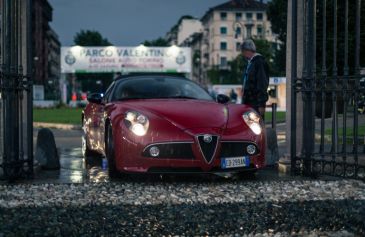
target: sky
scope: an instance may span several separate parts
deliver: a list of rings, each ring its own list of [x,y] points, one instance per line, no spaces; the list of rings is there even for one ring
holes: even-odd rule
[[[82,29],[87,30],[94,30],[98,31],[113,44],[117,46],[135,46],[140,44],[146,40],[152,40],[165,35],[178,20],[183,15],[191,15],[200,19],[208,9],[215,6],[228,1],[229,0],[48,0],[53,8],[53,20],[50,24],[59,36],[62,46],[68,46],[73,45],[73,36]]]

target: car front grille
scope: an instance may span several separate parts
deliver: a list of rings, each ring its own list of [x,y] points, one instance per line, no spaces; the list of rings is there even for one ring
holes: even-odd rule
[[[255,144],[251,142],[229,142],[223,141],[221,147],[221,157],[233,157],[246,156],[250,155],[250,156],[259,154],[259,149],[256,144]],[[247,146],[249,145],[254,145],[256,148],[256,152],[253,154],[248,154],[247,151]]]
[[[157,147],[160,151],[160,153],[158,157],[154,157],[152,158],[161,159],[177,159],[194,160],[194,155],[192,149],[192,143],[187,142],[184,142],[180,143],[164,143],[154,144],[150,145],[144,149],[143,154],[144,157],[152,157],[149,152],[150,147]]]
[[[209,136],[211,137],[211,139],[208,143],[204,138],[206,135],[200,135],[196,137],[198,138],[199,146],[204,158],[207,162],[207,163],[211,163],[216,151],[218,143],[218,136],[215,136],[208,135]]]

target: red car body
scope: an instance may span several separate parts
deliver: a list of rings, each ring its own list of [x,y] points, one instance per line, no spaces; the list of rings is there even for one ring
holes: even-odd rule
[[[84,146],[87,151],[97,152],[102,155],[108,156],[108,142],[113,143],[113,151],[114,167],[118,172],[132,173],[195,172],[209,173],[222,172],[236,172],[259,169],[265,166],[265,139],[264,128],[260,135],[256,135],[244,121],[242,115],[254,110],[247,106],[228,103],[224,104],[211,100],[204,100],[184,98],[167,98],[133,99],[122,101],[115,101],[104,98],[102,102],[89,103],[83,113],[83,127],[85,134]],[[149,125],[147,132],[142,136],[136,136],[126,125],[126,115],[130,110],[142,114],[148,119]],[[249,155],[249,163],[245,167],[222,169],[221,159],[225,157],[240,157]],[[247,154],[246,150],[248,145],[256,146],[256,152],[252,155]],[[158,157],[151,156],[150,150],[153,146],[158,148],[160,152]],[[112,131],[111,139],[108,139],[108,131]],[[121,80],[135,80],[139,77],[131,78]],[[211,145],[205,142],[210,140]]]

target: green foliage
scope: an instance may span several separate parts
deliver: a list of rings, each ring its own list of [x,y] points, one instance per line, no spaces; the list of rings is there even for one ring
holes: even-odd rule
[[[317,72],[321,74],[322,66],[322,53],[325,49],[327,58],[326,63],[328,73],[330,76],[333,69],[333,45],[334,31],[333,12],[334,10],[333,1],[327,1],[327,16],[326,20],[327,24],[326,35],[326,47],[324,50],[322,47],[323,34],[322,33],[322,19],[323,1],[318,1],[317,6],[317,32],[317,40],[316,44],[317,60]],[[346,1],[338,1],[337,18],[337,25],[338,29],[337,38],[337,61],[336,65],[338,70],[338,75],[343,75],[344,71],[345,45],[345,5]],[[348,25],[349,27],[349,63],[350,75],[355,73],[355,57],[356,31],[355,33],[356,25],[356,1],[348,1],[349,5]],[[360,65],[365,65],[365,51],[363,50],[365,47],[365,33],[364,29],[365,21],[365,7],[361,4],[361,21],[360,50]]]
[[[267,12],[269,21],[270,21],[272,26],[271,27],[273,32],[279,35],[279,41],[286,42],[287,32],[287,8],[288,1],[286,0],[272,0],[272,1],[268,3],[268,7]]]
[[[77,82],[79,83],[81,88],[78,89],[85,92],[104,92],[109,86],[113,79],[113,73],[76,73]],[[113,45],[97,31],[86,30],[82,30],[76,34],[74,38],[74,44],[81,46],[108,46]],[[95,83],[98,81],[101,81],[101,85]],[[75,90],[77,89],[73,88]]]
[[[220,70],[218,66],[216,66],[207,71],[207,75],[209,79],[212,84],[241,84],[242,82],[243,71],[245,70],[247,64],[247,60],[240,54],[232,61],[228,62],[229,70]],[[265,57],[265,59],[269,65],[270,69],[270,75],[278,75],[274,69],[273,60],[274,56],[274,51],[271,44],[267,40],[257,39],[253,39],[256,45],[257,51],[259,53]]]
[[[274,53],[273,62],[271,66],[272,75],[279,76],[285,76],[286,72],[286,49],[287,27],[287,8],[288,0],[273,0],[268,3],[268,10],[267,8],[268,19],[270,20],[271,24],[272,31],[278,35],[279,40],[284,43],[281,45],[279,50],[275,49],[273,53]]]
[[[207,75],[210,81],[210,83],[214,85],[215,84],[221,84],[220,75],[220,71],[217,66],[213,66],[212,68],[207,71]]]
[[[142,43],[144,46],[151,47],[166,47],[170,45],[168,43],[164,38],[160,37],[154,40],[148,41],[147,40]]]
[[[283,75],[285,74],[286,60],[286,47],[287,25],[287,0],[273,0],[268,3],[268,11],[267,9],[268,18],[271,22],[273,32],[279,35],[280,41],[284,42],[279,51],[275,52],[273,68]],[[333,1],[327,1],[326,14],[327,12],[326,48],[322,50],[322,41],[323,37],[322,32],[322,17],[323,1],[317,1],[317,21],[316,19],[317,27],[316,33],[317,35],[316,49],[317,55],[317,72],[320,73],[322,69],[321,59],[323,50],[326,50],[327,59],[326,63],[328,74],[333,70],[333,34],[334,30]],[[338,41],[336,66],[340,75],[344,73],[344,60],[345,56],[344,47],[345,25],[345,1],[337,1],[338,5],[337,16],[337,20],[338,32],[337,37]],[[355,69],[355,29],[356,5],[356,1],[349,1],[349,58],[350,74],[353,74]],[[365,35],[364,30],[361,29],[361,44],[360,48],[365,48],[365,40],[363,40]],[[361,66],[365,64],[364,50],[361,50],[360,61]],[[361,16],[365,16],[365,7],[361,6]],[[361,26],[365,26],[365,17],[361,17]]]
[[[272,46],[267,40],[257,39],[253,39],[254,42],[256,46],[257,52],[261,54],[268,62],[269,63],[273,57],[273,51]]]
[[[76,45],[83,46],[108,46],[112,45],[107,39],[102,37],[102,36],[98,31],[86,30],[81,30],[80,32],[76,33],[76,35],[74,37],[74,42]]]

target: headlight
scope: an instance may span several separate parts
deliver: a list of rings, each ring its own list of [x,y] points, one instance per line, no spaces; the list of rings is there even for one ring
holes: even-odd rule
[[[250,127],[250,128],[256,135],[260,135],[262,133],[262,129],[260,121],[261,119],[259,115],[255,112],[251,111],[249,112],[245,112],[247,113],[243,114],[243,118],[248,127]]]
[[[147,133],[149,125],[149,121],[147,117],[137,112],[131,111],[130,111],[125,114],[125,116],[124,121],[126,126],[128,127],[130,131],[132,131],[135,135],[139,136],[143,136]]]

